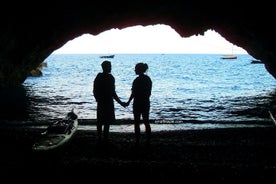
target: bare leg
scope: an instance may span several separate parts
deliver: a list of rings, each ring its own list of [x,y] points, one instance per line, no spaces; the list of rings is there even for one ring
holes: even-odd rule
[[[134,113],[134,127],[136,140],[136,144],[138,145],[140,141],[140,114],[136,113]]]
[[[102,123],[98,122],[97,123],[97,130],[98,140],[101,141],[102,133]]]
[[[104,126],[104,140],[107,141],[108,141],[109,134],[109,130],[110,126],[107,122]]]
[[[151,135],[151,127],[149,121],[149,113],[144,113],[142,114],[145,127],[146,137],[147,139],[147,143],[150,143]]]

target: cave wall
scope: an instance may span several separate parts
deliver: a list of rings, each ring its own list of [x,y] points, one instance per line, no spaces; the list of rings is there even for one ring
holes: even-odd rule
[[[1,6],[4,11],[0,13],[1,22],[0,37],[0,83],[1,87],[21,85],[32,69],[37,67],[46,58],[54,51],[62,46],[68,41],[85,33],[96,35],[106,30],[113,28],[118,28],[120,29],[136,25],[141,25],[164,24],[169,25],[173,28],[183,37],[187,37],[194,35],[203,34],[206,30],[211,29],[215,30],[230,42],[245,49],[251,56],[264,62],[267,70],[270,74],[276,78],[276,47],[274,43],[276,39],[275,34],[275,20],[276,14],[271,3],[254,3],[239,5],[232,2],[228,6],[226,2],[212,4],[210,1],[198,2],[160,0],[152,1],[132,1],[126,2],[118,0],[116,1],[85,1],[81,0],[77,1],[59,1],[47,0],[49,1],[30,2],[26,1],[22,2],[6,1],[1,1]]]

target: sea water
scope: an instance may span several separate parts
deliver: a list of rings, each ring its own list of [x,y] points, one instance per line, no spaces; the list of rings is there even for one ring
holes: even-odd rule
[[[114,58],[110,59],[112,66],[112,74],[115,78],[116,92],[122,101],[127,101],[130,95],[132,83],[136,76],[134,70],[135,64],[139,62],[143,62],[148,64],[149,68],[146,74],[151,77],[153,84],[151,99],[150,119],[154,121],[156,125],[177,126],[184,124],[203,124],[208,127],[219,126],[218,124],[262,124],[269,121],[268,111],[274,105],[276,94],[276,81],[266,70],[263,64],[251,64],[253,57],[247,54],[239,54],[237,59],[231,60],[227,60],[221,59],[219,54],[116,54]],[[92,93],[93,87],[93,81],[98,72],[102,71],[101,64],[105,59],[100,58],[100,54],[52,54],[43,62],[47,62],[47,67],[42,69],[43,76],[39,77],[28,77],[23,83],[28,99],[28,119],[34,121],[40,121],[61,118],[69,111],[74,108],[80,119],[85,120],[96,120],[96,102]],[[133,119],[132,106],[124,108],[115,102],[115,112],[117,120],[129,120]],[[181,126],[175,129],[181,129]]]

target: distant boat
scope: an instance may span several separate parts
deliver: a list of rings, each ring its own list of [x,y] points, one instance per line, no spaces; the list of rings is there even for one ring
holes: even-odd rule
[[[230,54],[225,54],[220,57],[222,59],[233,59],[231,60],[237,59],[237,56],[233,54],[233,44],[232,46],[232,53]]]
[[[229,54],[227,55],[223,55],[222,54],[221,59],[237,59],[237,56],[235,55]]]
[[[251,62],[251,64],[262,64],[264,63],[260,60],[258,60],[252,59]]]
[[[115,55],[103,55],[105,56],[100,56],[100,58],[114,58]]]

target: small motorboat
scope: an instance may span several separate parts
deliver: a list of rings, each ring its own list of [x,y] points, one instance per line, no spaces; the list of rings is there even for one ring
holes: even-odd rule
[[[251,64],[262,64],[264,63],[260,60],[253,60],[255,59],[251,60]]]
[[[100,56],[100,58],[114,58],[115,55],[103,55],[105,56]]]

